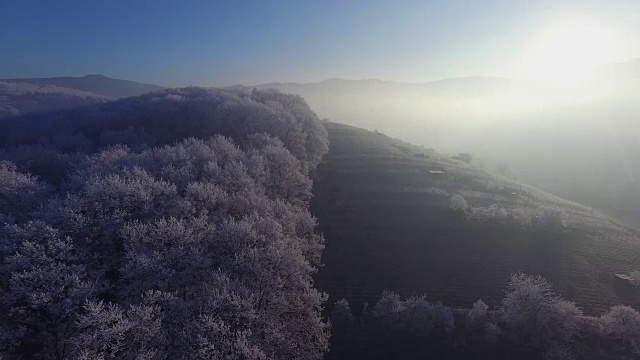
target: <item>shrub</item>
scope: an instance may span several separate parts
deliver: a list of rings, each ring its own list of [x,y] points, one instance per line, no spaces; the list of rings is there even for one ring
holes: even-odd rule
[[[626,354],[634,354],[640,357],[640,313],[631,307],[622,305],[611,307],[610,311],[600,317],[600,333],[607,339],[617,342],[622,349],[621,353]]]
[[[458,213],[465,213],[469,210],[469,206],[466,201],[462,195],[457,194],[451,197],[449,205],[452,210]]]
[[[343,298],[336,302],[330,316],[332,328],[337,327],[346,327],[350,325],[354,322],[354,316],[347,300]]]
[[[554,343],[565,343],[577,332],[576,318],[581,314],[581,310],[572,303],[558,298],[552,291],[551,284],[539,276],[529,276],[522,273],[512,275],[505,297],[502,301],[502,319],[509,331],[509,335],[513,340],[525,347],[533,349],[543,349]]]

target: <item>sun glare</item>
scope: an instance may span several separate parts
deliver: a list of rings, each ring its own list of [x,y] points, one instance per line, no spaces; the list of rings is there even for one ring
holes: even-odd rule
[[[618,46],[618,40],[614,32],[600,25],[591,24],[579,21],[556,24],[545,29],[536,36],[525,52],[520,61],[520,73],[523,78],[530,80],[548,82],[559,84],[568,84],[590,80],[596,75],[596,71],[599,66],[614,61]]]

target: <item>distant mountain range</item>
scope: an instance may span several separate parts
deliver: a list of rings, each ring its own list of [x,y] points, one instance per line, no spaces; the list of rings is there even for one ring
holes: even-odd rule
[[[76,106],[90,105],[125,97],[135,96],[150,92],[161,91],[164,87],[156,85],[111,78],[101,75],[87,75],[80,77],[25,78],[0,79],[0,116],[10,116],[33,112],[49,111]],[[334,78],[315,83],[300,84],[296,83],[271,83],[255,86],[260,89],[271,88],[288,93],[299,94],[309,101],[312,106],[321,109],[325,107],[315,102],[318,97],[323,98],[327,93],[342,97],[399,96],[432,96],[467,97],[484,96],[505,91],[511,83],[510,79],[493,77],[470,77],[468,78],[455,78],[417,84],[405,83],[372,79],[368,80],[350,80]]]
[[[275,82],[258,85],[257,88],[272,88],[295,93],[332,90],[343,91],[360,91],[364,88],[377,91],[382,90],[396,91],[400,90],[409,91],[418,91],[424,95],[459,96],[488,96],[498,92],[506,90],[511,86],[524,83],[526,81],[510,79],[505,77],[477,76],[461,77],[445,78],[440,80],[418,83],[388,81],[376,79],[354,80],[338,78],[332,78],[317,82],[304,83],[286,82]],[[602,65],[597,71],[596,77],[601,80],[640,79],[640,58],[629,61]]]
[[[313,96],[321,94],[336,94],[352,93],[360,95],[374,93],[378,95],[388,94],[407,93],[419,94],[427,96],[484,96],[503,91],[513,82],[509,79],[498,77],[465,77],[463,78],[450,78],[422,83],[407,83],[374,79],[360,80],[351,80],[334,78],[314,83],[270,83],[258,85],[259,89],[271,88],[286,92],[295,93],[303,96],[308,95]]]
[[[8,79],[0,80],[12,83],[26,83],[36,85],[47,85],[73,89],[91,93],[112,98],[120,98],[140,95],[145,93],[163,90],[161,86],[111,78],[101,75],[87,75],[82,77],[63,77],[41,78]]]
[[[374,79],[356,80],[333,78],[313,83],[300,83],[286,82],[268,83],[255,86],[260,89],[273,88],[283,92],[301,95],[319,115],[355,125],[368,127],[378,126],[376,118],[388,110],[384,105],[392,101],[400,104],[399,111],[410,110],[416,103],[426,106],[431,110],[424,114],[431,118],[442,118],[441,113],[445,118],[452,113],[451,98],[455,100],[455,107],[473,109],[475,98],[499,97],[511,93],[515,87],[523,86],[521,81],[500,77],[478,77],[449,78],[423,83],[407,83]],[[163,90],[162,86],[112,78],[101,75],[88,75],[80,77],[23,78],[0,79],[0,117],[33,112],[48,111],[69,107],[87,105]],[[608,80],[619,80],[633,81],[640,78],[640,58],[629,62],[605,65],[600,69],[599,77]],[[369,106],[374,114],[366,123],[354,120],[352,116],[355,109],[361,109]],[[361,112],[357,117],[371,115]],[[344,116],[350,117],[345,122]]]
[[[6,79],[0,80],[0,117],[18,115],[31,112],[51,111],[71,107],[96,104],[120,98],[139,95],[164,89],[160,86],[124,80],[110,78],[100,75],[89,75],[81,77],[27,78],[23,79]]]

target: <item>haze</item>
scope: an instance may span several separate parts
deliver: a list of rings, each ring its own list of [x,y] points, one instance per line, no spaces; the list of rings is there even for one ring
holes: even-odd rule
[[[558,74],[569,67],[583,65],[565,63],[578,56],[588,63],[625,61],[640,54],[640,46],[635,40],[640,35],[639,4],[633,0],[597,1],[398,1],[334,1],[312,2],[280,1],[188,1],[184,2],[114,1],[97,3],[73,0],[65,2],[65,6],[49,2],[28,0],[24,1],[4,1],[0,6],[0,19],[3,28],[0,37],[4,52],[16,55],[0,59],[0,78],[79,76],[93,73],[168,86],[200,85],[213,86],[275,82],[312,82],[329,78],[364,79],[372,78],[413,83],[452,77],[477,76],[501,76],[505,77]],[[576,51],[561,61],[561,68],[548,68],[551,52],[568,51],[562,43],[582,36],[596,37],[588,43],[600,48],[586,48],[584,41],[578,43]],[[573,30],[575,21],[585,24]],[[530,52],[535,58],[523,59]],[[609,44],[612,36],[617,45]]]
[[[167,1],[5,0],[0,4],[0,359],[438,359],[611,360],[640,358],[640,10],[639,0],[487,0]]]

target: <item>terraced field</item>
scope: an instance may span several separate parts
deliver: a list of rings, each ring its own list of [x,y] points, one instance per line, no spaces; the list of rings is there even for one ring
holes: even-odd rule
[[[324,266],[317,275],[317,284],[330,295],[330,302],[344,296],[358,307],[367,302],[372,303],[385,288],[404,294],[426,294],[429,299],[455,306],[468,306],[480,298],[492,305],[498,305],[511,273],[518,271],[542,275],[552,282],[560,295],[576,302],[588,313],[598,313],[615,304],[640,305],[639,290],[615,282],[613,274],[640,268],[640,239],[637,233],[588,208],[427,150],[365,130],[334,123],[326,123],[331,143],[329,152],[315,174],[312,210],[319,219],[320,229],[325,236]],[[449,202],[453,194],[460,194],[475,208],[497,206],[512,214],[523,214],[534,219],[545,209],[564,212],[565,225],[562,230],[550,231],[544,228],[523,225],[511,219],[473,219],[450,209]],[[436,175],[430,171],[444,171]]]

